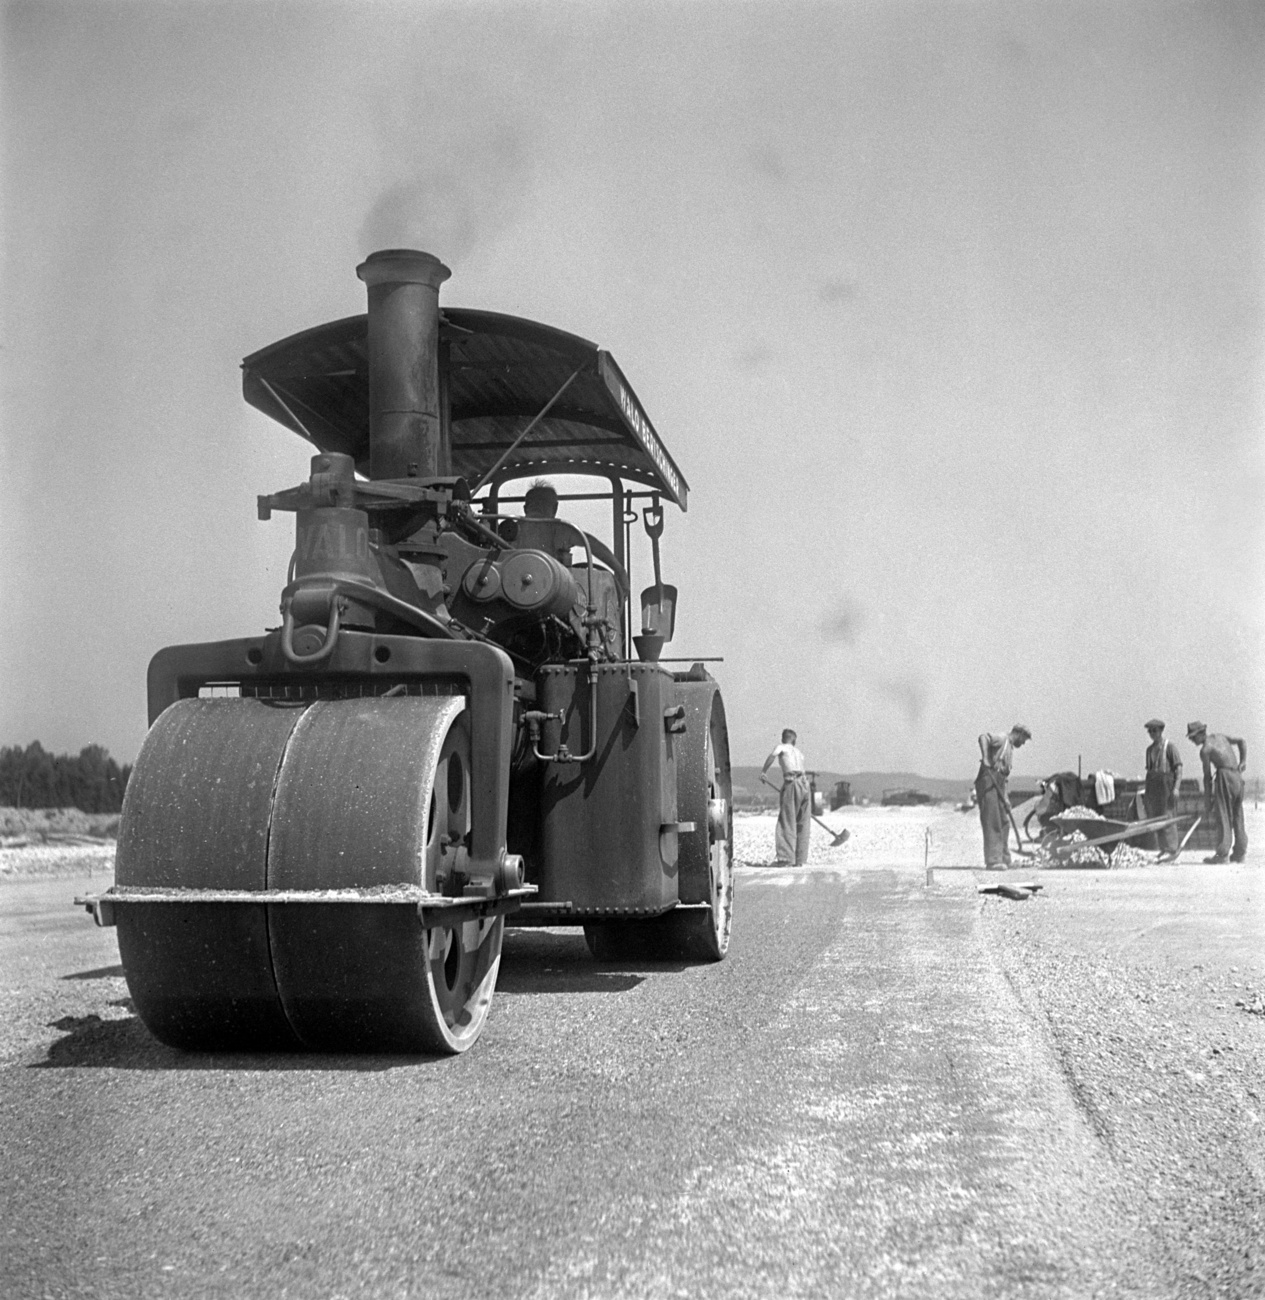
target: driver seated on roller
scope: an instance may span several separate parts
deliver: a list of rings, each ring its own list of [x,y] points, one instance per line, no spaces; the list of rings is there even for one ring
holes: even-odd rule
[[[806,772],[806,758],[797,746],[797,733],[791,729],[783,729],[781,742],[766,759],[761,770],[762,777],[776,761],[782,772],[778,820],[775,834],[776,866],[806,866],[809,854],[812,810],[811,784]]]
[[[576,530],[564,521],[557,521],[559,497],[555,488],[547,480],[537,480],[529,486],[524,498],[524,514],[522,520],[516,522],[517,534],[515,540],[515,546],[544,551],[570,566]]]
[[[595,567],[593,595],[598,614],[605,627],[603,638],[611,658],[619,658],[622,641],[622,610],[630,589],[629,577],[626,569],[602,541],[565,520],[557,519],[559,496],[552,483],[540,478],[530,485],[524,497],[524,516],[509,525],[517,530],[512,541],[516,547],[544,551],[573,569],[573,548],[588,543],[588,551],[596,562],[607,567],[609,575]],[[583,620],[588,596],[588,582],[581,574],[586,567],[582,558],[577,574],[578,593],[576,615]]]
[[[581,539],[586,537],[594,559],[609,568],[614,575],[622,596],[626,596],[629,588],[628,574],[611,550],[600,540],[564,520],[557,519],[559,497],[555,488],[546,480],[537,480],[529,486],[524,498],[524,517],[515,522],[517,527],[516,546],[546,551],[568,566],[572,565],[572,547],[584,544]]]

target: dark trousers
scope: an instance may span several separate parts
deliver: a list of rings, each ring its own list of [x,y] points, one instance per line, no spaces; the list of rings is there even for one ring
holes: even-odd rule
[[[975,782],[975,788],[984,843],[985,866],[1011,865],[1009,842],[1010,827],[1008,813],[1008,805],[1004,801],[1004,787],[982,766]]]
[[[1170,788],[1172,779],[1167,772],[1153,772],[1146,773],[1144,800],[1147,817],[1161,817],[1175,814],[1177,806],[1177,793],[1175,788]],[[1177,825],[1173,824],[1154,832],[1160,852],[1174,854],[1178,851],[1180,842]]]
[[[1213,782],[1213,802],[1218,831],[1218,837],[1215,855],[1221,858],[1229,857],[1234,861],[1243,861],[1246,856],[1248,842],[1245,825],[1243,800],[1244,784],[1241,772],[1232,769],[1222,768],[1216,771]]]

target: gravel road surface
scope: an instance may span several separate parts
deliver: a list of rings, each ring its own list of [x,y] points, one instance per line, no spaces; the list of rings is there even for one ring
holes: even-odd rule
[[[1265,862],[1258,847],[1246,866],[1040,872],[1041,895],[1021,904],[979,895],[977,824],[947,809],[840,810],[854,837],[837,851],[820,834],[807,869],[770,870],[771,819],[739,819],[735,933],[730,959],[714,967],[593,964],[577,931],[510,932],[489,1027],[474,1051],[458,1059],[186,1056],[157,1045],[132,1013],[112,931],[96,929],[70,899],[109,882],[97,859],[23,873],[15,860],[0,860],[0,1189],[0,1292],[8,1296],[513,1297],[767,1296],[1234,1297],[1265,1295]],[[1248,831],[1265,847],[1265,825],[1253,809]]]

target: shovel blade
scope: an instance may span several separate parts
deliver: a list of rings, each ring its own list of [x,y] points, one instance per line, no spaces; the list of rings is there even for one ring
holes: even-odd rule
[[[677,590],[675,586],[666,583],[647,587],[641,594],[642,626],[645,631],[661,635],[665,641],[671,641],[674,633],[675,612],[677,600]]]

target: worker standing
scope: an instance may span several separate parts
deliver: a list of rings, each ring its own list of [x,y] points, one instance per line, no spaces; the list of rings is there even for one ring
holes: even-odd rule
[[[1217,846],[1213,855],[1204,860],[1208,863],[1241,862],[1245,861],[1248,843],[1243,808],[1244,778],[1247,751],[1245,740],[1218,733],[1209,734],[1203,722],[1190,722],[1187,729],[1188,739],[1198,746],[1202,763],[1206,813],[1211,818],[1215,811],[1218,830]]]
[[[1006,870],[1011,864],[1009,841],[1010,825],[1010,807],[1007,795],[1007,785],[1013,762],[1013,750],[1023,746],[1031,737],[1029,729],[1022,724],[1015,724],[1006,734],[984,732],[978,738],[981,762],[975,785],[984,843],[985,868],[989,870]]]
[[[777,866],[806,865],[809,855],[812,809],[811,784],[807,775],[805,757],[797,747],[797,733],[791,729],[783,729],[781,742],[766,759],[761,770],[762,777],[775,762],[779,764],[782,774],[778,820],[775,835]]]
[[[1152,739],[1145,752],[1145,778],[1144,801],[1148,817],[1164,817],[1176,814],[1182,769],[1182,763],[1176,745],[1164,738],[1165,722],[1153,717],[1144,727]],[[1159,829],[1156,833],[1161,849],[1159,861],[1176,861],[1179,849],[1179,840],[1176,823]]]

